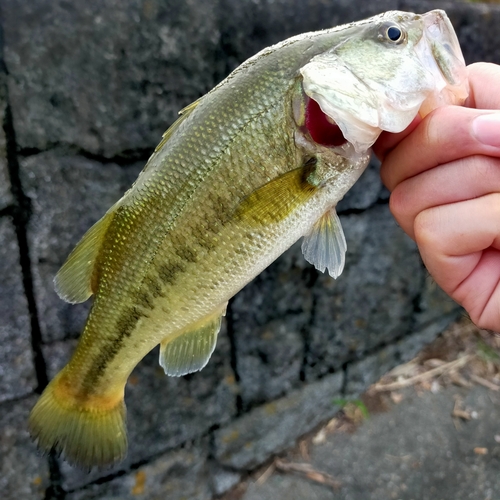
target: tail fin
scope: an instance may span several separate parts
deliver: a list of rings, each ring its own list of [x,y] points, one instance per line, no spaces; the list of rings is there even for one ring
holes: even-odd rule
[[[125,457],[127,449],[127,441],[125,420],[126,416],[126,410],[123,398],[112,408],[89,407],[81,405],[72,397],[61,397],[61,391],[57,390],[61,376],[61,372],[46,388],[30,414],[29,421],[29,427],[32,437],[37,443],[41,450],[48,453],[52,450],[62,454],[67,461],[82,468],[89,469],[93,466],[108,466],[120,461]]]

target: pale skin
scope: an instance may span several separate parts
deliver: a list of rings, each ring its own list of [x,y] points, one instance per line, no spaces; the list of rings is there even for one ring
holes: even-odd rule
[[[500,66],[487,63],[479,63],[468,66],[470,93],[464,107],[448,106],[437,109],[421,120],[416,120],[401,134],[382,134],[373,149],[382,161],[381,175],[384,183],[391,192],[390,209],[403,230],[416,241],[426,268],[444,291],[465,308],[474,323],[483,328],[500,332]]]

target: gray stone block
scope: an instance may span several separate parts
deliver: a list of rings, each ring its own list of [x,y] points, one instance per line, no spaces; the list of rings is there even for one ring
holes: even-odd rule
[[[77,345],[77,339],[70,339],[63,341],[58,341],[48,344],[42,345],[42,351],[44,359],[46,363],[48,377],[50,381],[68,362]]]
[[[423,289],[421,290],[416,313],[414,317],[413,330],[417,332],[426,327],[434,323],[439,323],[444,316],[458,316],[463,309],[446,294],[442,290],[436,283],[432,277],[426,273]]]
[[[7,500],[19,500],[23,499],[40,500],[45,499],[45,490],[49,483],[49,474],[47,460],[36,453],[36,448],[30,439],[26,424],[29,412],[35,401],[35,396],[25,399],[0,404],[0,488],[2,499]]]
[[[180,450],[170,452],[159,457],[134,471],[103,484],[95,484],[81,490],[74,491],[66,496],[66,500],[125,500],[150,499],[187,500],[210,500],[212,496],[206,462],[208,453],[207,445],[204,441],[202,444],[192,445]]]
[[[443,331],[452,321],[456,319],[459,311],[457,309],[447,314],[443,313],[441,317],[436,319],[420,330],[415,332],[412,331],[408,336],[381,349],[375,353],[363,358],[362,360],[348,364],[346,370],[346,375],[345,394],[349,397],[357,397],[368,389],[369,386],[374,383],[395,367],[412,359],[427,345],[436,339],[437,335]]]
[[[10,187],[10,181],[7,167],[6,144],[6,139],[3,125],[5,120],[5,116],[7,104],[6,87],[6,75],[0,72],[0,210],[13,203],[13,199]]]
[[[32,352],[29,313],[22,280],[21,268],[19,262],[20,257],[15,230],[9,217],[0,218],[0,274],[2,281],[0,288],[0,351],[0,402],[20,397],[33,391],[37,384]]]
[[[219,464],[211,464],[210,473],[211,480],[213,491],[215,495],[221,495],[225,493],[235,486],[240,482],[242,478],[242,474],[237,472],[220,467]]]
[[[424,273],[415,244],[397,226],[386,205],[380,205],[360,214],[341,217],[347,241],[347,254],[345,270],[338,279],[334,280],[327,275],[320,275],[314,286],[315,307],[313,317],[308,331],[305,373],[308,380],[341,366],[352,359],[359,358],[366,352],[406,334],[409,330],[414,312],[414,301],[418,296],[423,284]]]
[[[267,460],[271,455],[276,454],[294,445],[297,439],[311,430],[320,423],[332,417],[340,408],[334,404],[334,399],[339,397],[343,381],[343,374],[339,373],[328,376],[317,382],[306,385],[282,398],[254,409],[240,418],[214,432],[215,457],[222,465],[238,469],[252,469]]]
[[[112,472],[127,470],[130,466],[155,457],[160,454],[206,434],[212,426],[227,424],[236,413],[236,403],[237,387],[230,365],[230,346],[224,326],[220,333],[216,349],[208,365],[200,372],[178,378],[165,376],[163,370],[158,363],[158,353],[156,349],[141,361],[130,377],[126,388],[125,399],[127,407],[127,425],[129,433],[129,452],[125,461],[109,470],[93,471],[90,475],[70,466],[64,462],[61,467],[65,478],[63,485],[67,489],[78,488]],[[60,345],[56,345],[55,353],[65,350]]]
[[[31,200],[33,213],[29,223],[28,236],[33,273],[34,285],[43,340],[47,342],[78,336],[81,331],[90,306],[89,302],[72,306],[61,300],[54,291],[53,278],[72,249],[88,229],[120,198],[127,187],[125,183],[131,176],[129,172],[112,163],[105,164],[75,156],[63,156],[61,152],[53,151],[25,158],[21,162],[21,173],[23,188]],[[138,164],[129,168],[138,173],[142,165]]]
[[[10,75],[9,86],[19,147],[45,150],[59,144],[71,145],[84,150],[109,157],[139,150],[149,150],[157,144],[168,123],[172,122],[179,109],[191,102],[214,86],[215,47],[220,37],[215,22],[217,1],[169,0],[161,2],[136,0],[74,3],[63,0],[34,0],[20,5],[18,0],[5,0],[2,4],[6,64]]]
[[[359,179],[347,193],[343,199],[337,204],[337,211],[339,214],[351,210],[364,210],[370,207],[380,199],[383,188],[380,176],[380,163],[377,158],[373,157],[368,167]]]
[[[312,294],[308,284],[311,278],[311,270],[302,256],[299,243],[294,246],[239,293],[231,303],[231,325],[235,342],[237,370],[240,380],[241,394],[244,408],[278,397],[295,385],[299,383],[304,349],[302,335],[302,330],[310,321],[312,306]]]

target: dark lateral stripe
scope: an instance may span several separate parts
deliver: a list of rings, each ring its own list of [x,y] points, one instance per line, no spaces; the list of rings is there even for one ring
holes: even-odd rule
[[[179,274],[185,272],[186,266],[180,263],[171,263],[167,264],[161,264],[158,268],[158,276],[161,281],[166,284],[170,285],[174,284]]]
[[[130,337],[137,324],[138,320],[142,317],[148,317],[135,306],[131,306],[125,310],[117,322],[116,327],[118,334],[115,338],[108,340],[101,350],[95,362],[92,370],[87,373],[83,381],[83,387],[87,393],[92,393],[95,386],[104,373],[107,367],[121,349],[126,338]]]
[[[155,278],[150,276],[148,276],[144,279],[144,283],[148,288],[150,293],[154,299],[158,298],[159,297],[165,297],[165,294],[163,292],[160,281],[158,277]]]

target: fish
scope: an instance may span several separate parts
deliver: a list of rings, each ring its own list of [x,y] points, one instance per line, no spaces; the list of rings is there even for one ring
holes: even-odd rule
[[[325,30],[298,35],[264,49],[246,61],[208,93],[182,110],[173,125],[168,129],[134,184],[82,238],[54,278],[56,292],[68,303],[81,303],[94,296],[92,307],[77,346],[68,364],[50,382],[29,414],[29,433],[42,451],[60,453],[68,462],[83,468],[109,466],[124,459],[127,451],[126,412],[123,393],[130,373],[146,354],[160,344],[159,362],[167,375],[177,377],[201,370],[213,354],[228,300],[301,237],[304,257],[320,271],[337,278],[344,268],[346,243],[335,205],[358,179],[369,162],[371,147],[382,131],[401,132],[421,113],[422,117],[440,105],[462,103],[468,94],[465,64],[455,32],[445,12],[437,9],[424,15],[393,10],[368,19]]]

